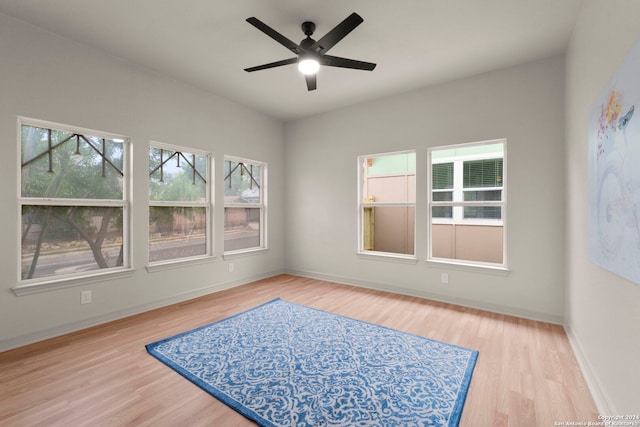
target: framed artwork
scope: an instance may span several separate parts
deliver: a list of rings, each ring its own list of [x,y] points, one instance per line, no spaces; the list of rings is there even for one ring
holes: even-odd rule
[[[612,77],[608,85],[601,93],[589,111],[588,127],[588,254],[590,261],[640,285],[640,111],[636,111],[640,106],[640,42],[637,42]]]

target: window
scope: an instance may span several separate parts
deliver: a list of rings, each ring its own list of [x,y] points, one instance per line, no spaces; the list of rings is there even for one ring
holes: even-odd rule
[[[112,271],[130,268],[128,234],[129,221],[128,206],[128,142],[123,137],[28,119],[20,119],[21,174],[19,203],[21,212],[21,283],[45,282],[53,279],[79,277],[95,274],[97,270]]]
[[[210,183],[210,158],[208,154],[192,150],[186,151],[180,148],[152,142],[149,152],[149,264],[208,256],[212,255],[210,234],[211,224]]]
[[[416,192],[415,151],[363,156],[358,157],[359,185],[359,253],[398,256],[415,256],[415,196]]]
[[[500,140],[477,143],[435,148],[429,150],[429,174],[431,178],[429,189],[430,236],[429,259],[484,265],[505,266],[505,185],[504,178],[506,141]]]
[[[224,166],[224,253],[243,252],[266,248],[266,232],[265,228],[266,206],[266,163],[229,157],[225,157]]]

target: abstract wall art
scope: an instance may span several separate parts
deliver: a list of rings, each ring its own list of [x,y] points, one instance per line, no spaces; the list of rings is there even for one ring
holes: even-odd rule
[[[588,253],[590,261],[640,285],[640,111],[635,111],[640,109],[640,40],[630,51],[612,77],[609,83],[596,100],[589,111],[588,122]]]

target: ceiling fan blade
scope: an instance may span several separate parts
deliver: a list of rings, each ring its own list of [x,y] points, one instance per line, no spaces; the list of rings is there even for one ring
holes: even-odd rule
[[[361,61],[345,58],[328,55],[322,55],[320,59],[321,64],[328,66],[347,68],[354,69],[371,71],[377,67],[375,63]]]
[[[307,84],[308,91],[311,91],[316,90],[317,84],[317,77],[316,73],[311,75],[305,75],[306,84]]]
[[[298,54],[302,51],[297,44],[278,32],[267,25],[258,19],[254,17],[246,18],[246,21],[270,37],[282,45],[296,54]]]
[[[268,69],[271,68],[287,65],[296,63],[298,60],[298,58],[289,58],[291,59],[287,59],[270,63],[262,65],[246,68],[245,71],[250,72]]]
[[[354,12],[310,47],[321,53],[325,53],[363,22],[363,18]]]

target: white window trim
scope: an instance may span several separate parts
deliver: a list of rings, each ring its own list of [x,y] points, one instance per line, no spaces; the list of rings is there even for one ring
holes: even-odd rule
[[[148,196],[148,212],[151,207],[204,207],[206,210],[206,246],[207,250],[206,254],[190,257],[184,257],[158,261],[149,262],[149,225],[148,220],[146,225],[147,229],[147,265],[145,268],[147,272],[152,272],[180,267],[184,265],[188,265],[211,261],[215,259],[214,232],[214,215],[215,211],[213,203],[214,199],[214,185],[212,185],[214,174],[214,159],[212,154],[206,151],[154,141],[150,141],[147,153],[147,161],[150,147],[183,152],[203,156],[207,158],[207,177],[206,190],[207,200],[203,202],[161,201],[151,201]]]
[[[90,285],[101,282],[114,280],[129,277],[133,277],[136,269],[122,267],[120,268],[115,267],[107,271],[93,270],[97,272],[79,277],[75,276],[59,276],[51,280],[22,284],[12,288],[13,293],[17,296],[22,296],[74,287],[81,286]]]
[[[428,235],[427,262],[438,264],[463,267],[479,268],[500,271],[509,271],[507,259],[507,185],[507,138],[460,144],[432,147],[427,148],[427,219]],[[432,153],[435,151],[454,148],[463,148],[502,143],[503,173],[502,201],[457,201],[454,193],[454,201],[438,202],[432,201]],[[503,260],[502,264],[476,261],[432,257],[432,237],[431,228],[432,224],[449,224],[495,226],[503,226]],[[453,219],[441,218],[432,218],[432,209],[436,206],[500,206],[502,210],[502,219],[498,220],[488,219],[472,219],[456,218],[455,214]],[[495,158],[500,153],[483,153],[474,155],[450,157],[439,159],[433,163],[454,163],[454,186],[453,191],[463,191],[462,187],[458,188],[455,184],[455,175],[464,161],[490,159]],[[482,187],[483,190],[496,189],[493,187]]]
[[[443,258],[434,258],[425,260],[428,266],[432,266],[437,268],[441,268],[445,267],[451,270],[468,271],[476,273],[479,272],[484,272],[504,276],[510,273],[510,268],[505,265],[475,262],[473,261],[455,260]]]
[[[418,260],[416,256],[410,255],[387,252],[377,251],[363,251],[356,254],[359,258],[379,261],[392,262],[402,263],[407,264],[416,264]]]
[[[239,250],[230,251],[224,252],[222,258],[226,260],[234,259],[258,254],[264,252],[268,251],[269,247],[256,247],[254,248],[250,248]]]
[[[22,222],[22,205],[71,206],[81,204],[85,206],[115,206],[123,208],[123,266],[100,270],[63,275],[51,276],[25,280],[21,279],[22,270],[21,256],[17,256],[17,265],[16,269],[17,285],[11,289],[16,296],[20,296],[89,284],[97,282],[116,279],[133,275],[131,241],[131,208],[133,204],[132,179],[132,148],[131,139],[125,135],[106,132],[21,116],[17,116],[16,132],[18,146],[16,164],[22,165],[22,126],[24,125],[58,130],[62,131],[86,134],[97,137],[114,140],[122,140],[125,157],[123,163],[123,200],[67,199],[35,198],[22,197],[22,167],[17,167],[17,218]],[[16,229],[16,241],[21,243],[22,225]],[[17,252],[21,253],[20,243]]]
[[[177,258],[170,260],[160,261],[148,264],[144,269],[149,273],[154,273],[160,271],[162,271],[189,266],[193,265],[204,264],[214,261],[217,257],[213,255],[202,255],[203,256]]]
[[[260,246],[230,251],[225,251],[223,242],[223,259],[231,259],[260,253],[268,250],[268,240],[267,224],[268,210],[267,205],[268,183],[268,166],[266,162],[240,157],[225,155],[222,162],[228,162],[245,163],[261,167],[261,174],[260,203],[223,203],[223,217],[225,208],[256,208],[260,209],[260,217],[261,221],[260,228]],[[225,235],[223,219],[223,238]],[[221,184],[225,185],[224,176]],[[224,172],[224,165],[222,169]]]
[[[362,155],[358,155],[356,159],[357,167],[358,192],[357,209],[357,230],[356,255],[360,258],[365,259],[391,261],[405,263],[413,263],[417,262],[417,249],[416,220],[417,216],[416,207],[416,201],[404,203],[396,202],[365,202],[364,197],[366,190],[362,174],[363,162],[366,158],[387,156],[412,153],[416,155],[416,163],[417,161],[417,154],[416,150],[401,150],[399,151]],[[373,207],[390,207],[397,206],[414,208],[414,241],[413,254],[406,254],[376,251],[366,251],[363,247],[364,240],[363,231],[363,208],[368,206]],[[399,176],[403,176],[407,174],[396,174]],[[416,171],[416,181],[417,179],[417,169]]]

